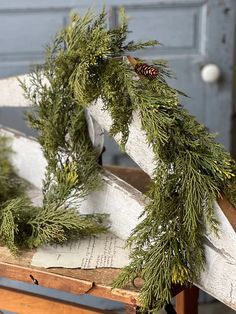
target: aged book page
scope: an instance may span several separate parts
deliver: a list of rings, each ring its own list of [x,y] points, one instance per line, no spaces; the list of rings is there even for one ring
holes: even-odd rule
[[[129,264],[129,259],[128,257],[129,253],[128,249],[125,249],[125,241],[110,233],[98,236],[93,236],[66,244],[62,246],[58,245],[45,246],[38,249],[34,255],[31,263],[32,266],[45,267],[47,268],[52,267],[77,268],[87,269],[102,268],[121,268]]]

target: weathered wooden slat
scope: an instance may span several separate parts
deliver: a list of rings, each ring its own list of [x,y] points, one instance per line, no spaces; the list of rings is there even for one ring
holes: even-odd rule
[[[34,138],[26,137],[22,133],[9,129],[0,128],[0,134],[7,136],[10,140],[11,147],[14,153],[12,154],[11,159],[20,177],[26,180],[39,189],[43,188],[42,187],[42,183],[44,176],[45,168],[47,164],[42,152],[40,145]]]
[[[229,262],[236,262],[236,234],[234,229],[222,211],[220,206],[219,205],[216,201],[214,205],[215,209],[215,215],[219,222],[219,232],[218,237],[211,232],[210,233],[209,227],[205,235],[207,240],[208,240],[221,255],[226,257]],[[222,203],[225,203],[225,200],[222,200]],[[225,204],[222,205],[225,206]],[[236,211],[235,214],[236,216]]]
[[[127,142],[125,148],[126,153],[139,165],[141,169],[149,175],[152,176],[154,168],[155,168],[156,164],[154,160],[154,155],[151,147],[147,144],[146,139],[145,133],[141,129],[141,124],[138,112],[134,112],[132,121],[129,128],[129,137]],[[109,132],[112,124],[112,119],[108,112],[103,110],[103,103],[101,99],[98,99],[95,103],[88,107],[88,110],[91,115],[97,122],[102,128]],[[118,143],[120,139],[118,135],[114,138]]]
[[[20,85],[20,84],[19,80],[24,81],[24,80],[29,83],[29,77],[26,73],[26,75],[23,75],[15,77],[10,77],[5,79],[1,79],[0,82],[0,107],[26,107],[30,105],[29,101],[25,99],[23,91]]]
[[[206,271],[202,272],[200,280],[196,284],[197,286],[225,304],[235,310],[236,310],[236,260],[227,259],[225,256],[210,243],[205,244],[206,258],[206,265],[205,270]]]

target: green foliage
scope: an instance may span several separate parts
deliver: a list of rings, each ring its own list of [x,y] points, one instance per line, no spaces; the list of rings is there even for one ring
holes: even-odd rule
[[[24,185],[22,181],[21,182],[17,176],[16,176],[13,168],[8,157],[11,152],[9,140],[6,137],[0,136],[0,204],[3,202],[7,201],[10,197],[15,197],[21,194],[24,188]]]
[[[69,239],[107,231],[103,224],[106,217],[103,215],[92,215],[82,216],[74,209],[69,207],[69,203],[65,202],[70,194],[70,200],[78,195],[81,196],[88,192],[86,189],[79,193],[79,191],[72,193],[71,189],[77,184],[77,168],[71,163],[66,163],[65,167],[57,173],[57,179],[50,184],[49,178],[45,182],[45,195],[43,207],[34,207],[31,203],[24,195],[26,184],[16,176],[14,169],[10,162],[9,158],[11,153],[8,143],[8,139],[4,137],[0,137],[0,185],[1,189],[0,196],[0,241],[10,249],[13,254],[17,254],[19,248],[28,248],[37,247],[42,244],[54,242],[65,242]]]
[[[93,235],[105,232],[106,228],[101,224],[105,222],[104,221],[105,215],[90,215],[84,216],[80,215],[78,211],[72,208],[56,207],[45,207],[39,210],[36,215],[32,215],[28,221],[27,220],[26,230],[28,230],[28,234],[24,239],[23,244],[27,247],[37,247],[43,244],[48,243],[62,243],[66,241],[90,235]]]
[[[228,190],[234,180],[236,171],[235,163],[221,145],[214,142],[214,136],[209,134],[204,126],[198,123],[179,103],[179,92],[166,84],[164,77],[170,73],[165,69],[165,65],[156,63],[160,75],[153,81],[146,79],[137,81],[133,94],[134,107],[138,109],[141,121],[142,127],[146,134],[147,141],[153,149],[157,166],[153,174],[152,185],[147,195],[150,200],[143,214],[143,220],[133,231],[127,243],[131,249],[131,263],[124,270],[114,283],[114,287],[120,287],[139,275],[144,279],[144,284],[141,290],[140,297],[143,312],[154,313],[172,299],[170,289],[172,283],[187,285],[197,279],[204,268],[205,258],[203,243],[203,239],[207,224],[217,236],[218,223],[215,217],[213,204],[214,200],[220,197],[220,192]]]
[[[104,109],[109,111],[113,119],[113,124],[110,130],[110,134],[114,136],[118,133],[122,134],[121,146],[124,148],[124,146],[128,138],[129,132],[129,125],[132,119],[132,113],[134,108],[130,93],[132,93],[133,83],[133,73],[127,65],[121,62],[117,62],[116,60],[111,60],[104,70],[101,74],[101,79],[103,83],[101,87],[100,93],[104,103]]]
[[[113,119],[111,135],[121,134],[121,144],[124,149],[129,133],[129,127],[134,109],[139,112],[142,128],[146,132],[147,141],[153,149],[157,166],[153,174],[152,184],[148,193],[149,202],[144,211],[142,221],[133,231],[128,241],[131,251],[131,262],[115,282],[115,286],[119,287],[138,276],[145,279],[140,296],[144,312],[154,313],[170,301],[171,295],[170,290],[172,283],[188,284],[197,278],[204,267],[205,259],[203,239],[207,224],[217,235],[218,225],[214,215],[213,201],[220,196],[221,191],[229,195],[231,200],[236,204],[235,179],[235,163],[219,144],[214,141],[214,137],[208,133],[205,127],[197,122],[180,104],[179,97],[182,93],[167,85],[166,78],[171,75],[164,61],[159,60],[151,62],[158,70],[158,77],[153,80],[137,78],[132,66],[122,58],[130,52],[158,44],[158,41],[138,42],[127,42],[128,27],[126,18],[123,12],[120,24],[117,28],[107,29],[105,12],[103,10],[98,17],[89,11],[85,16],[73,15],[69,26],[58,34],[52,46],[48,47],[45,65],[31,74],[31,87],[23,86],[28,97],[35,106],[35,111],[30,117],[31,125],[39,131],[39,141],[43,148],[48,164],[44,187],[44,208],[40,215],[29,220],[27,225],[33,240],[28,244],[34,246],[49,241],[62,241],[66,236],[61,230],[76,230],[72,227],[75,216],[74,210],[67,210],[71,226],[67,228],[64,208],[67,207],[65,199],[75,196],[84,196],[99,185],[99,169],[97,165],[97,154],[93,149],[88,137],[84,112],[87,106],[101,97],[104,103],[104,109],[108,110]],[[17,233],[16,229],[5,229],[10,238]],[[15,219],[10,213],[7,220]],[[10,212],[9,205],[5,212]],[[62,227],[60,216],[64,222]],[[81,232],[87,228],[81,227]],[[48,223],[44,225],[45,218]]]
[[[56,207],[41,207],[33,206],[29,199],[25,197],[17,197],[19,198],[12,199],[2,204],[0,208],[0,241],[9,248],[14,255],[18,253],[18,248],[33,248],[44,244],[53,243],[62,243],[71,239],[104,232],[106,229],[103,224],[105,216],[88,215],[84,216],[80,215],[78,211],[72,208]]]
[[[58,183],[53,184],[45,188],[44,203],[43,207],[34,206],[31,202],[25,195],[27,186],[22,179],[18,178],[13,167],[10,162],[10,158],[11,150],[8,144],[8,139],[4,137],[0,137],[0,184],[1,188],[0,201],[0,243],[7,246],[14,255],[18,254],[19,248],[33,248],[48,243],[61,243],[71,239],[104,232],[108,229],[103,225],[106,219],[106,215],[82,215],[70,205],[71,199],[77,195],[76,193],[71,194],[71,190],[76,182],[77,176],[74,169],[70,168],[66,168],[67,172],[65,178],[66,182],[64,182],[64,174],[58,174]],[[70,202],[66,202],[68,198],[70,194]]]

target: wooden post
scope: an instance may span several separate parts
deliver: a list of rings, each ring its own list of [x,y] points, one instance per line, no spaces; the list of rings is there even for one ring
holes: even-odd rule
[[[194,286],[190,288],[187,288],[181,292],[176,296],[176,310],[177,314],[198,314],[198,303],[199,289],[196,287]]]
[[[125,304],[125,314],[136,314],[136,309],[138,308],[134,305],[127,304],[126,306]]]

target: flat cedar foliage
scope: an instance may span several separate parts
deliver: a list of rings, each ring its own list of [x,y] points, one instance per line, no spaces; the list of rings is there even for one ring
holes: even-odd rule
[[[70,205],[72,204],[67,202],[68,196],[64,191],[68,189],[67,185],[70,184],[71,189],[71,181],[76,182],[75,178],[75,174],[71,174],[66,177],[67,182],[60,183],[60,188],[56,188],[57,184],[56,179],[52,179],[50,185],[45,179],[44,190],[44,202],[43,206],[34,206],[31,202],[26,193],[30,186],[17,176],[15,170],[11,164],[10,159],[11,150],[8,138],[0,136],[0,243],[7,246],[14,255],[18,254],[20,249],[32,248],[49,243],[62,243],[71,239],[99,233],[106,231],[106,227],[102,224],[105,219],[105,215],[80,215],[78,211]],[[74,197],[70,197],[71,202]]]
[[[27,246],[35,246],[47,242],[61,241],[68,238],[75,233],[87,234],[104,230],[97,221],[78,216],[73,209],[69,209],[65,199],[85,196],[100,185],[100,181],[97,152],[93,149],[88,135],[85,116],[85,108],[91,103],[102,97],[105,109],[109,112],[113,120],[110,135],[122,134],[121,145],[124,149],[129,135],[129,127],[134,110],[138,112],[148,144],[152,147],[155,157],[156,168],[153,173],[151,186],[147,194],[148,203],[142,215],[142,220],[132,232],[127,242],[131,251],[130,255],[131,261],[114,283],[114,287],[121,287],[137,277],[143,278],[144,283],[140,292],[141,312],[155,313],[171,300],[171,284],[185,285],[198,279],[200,273],[204,268],[205,259],[203,242],[207,224],[217,234],[218,224],[214,214],[214,201],[224,192],[232,203],[236,203],[234,184],[235,178],[235,163],[221,145],[215,142],[213,135],[181,106],[179,98],[182,93],[167,85],[166,79],[170,74],[165,62],[158,60],[149,61],[158,71],[158,76],[151,80],[145,77],[138,79],[133,66],[122,57],[140,49],[156,45],[158,41],[136,42],[127,42],[128,26],[124,12],[121,12],[120,26],[108,30],[106,23],[106,15],[104,10],[97,16],[90,11],[83,16],[74,14],[69,25],[57,34],[54,42],[47,48],[45,64],[31,73],[31,86],[22,85],[35,110],[29,116],[32,127],[38,130],[40,143],[48,163],[44,186],[44,203],[41,209],[30,206],[30,210],[18,200],[5,204],[2,210],[0,234],[5,243],[18,244],[18,238]],[[4,227],[16,226],[6,233]],[[17,223],[21,218],[24,228]],[[137,62],[146,62],[138,59]]]

